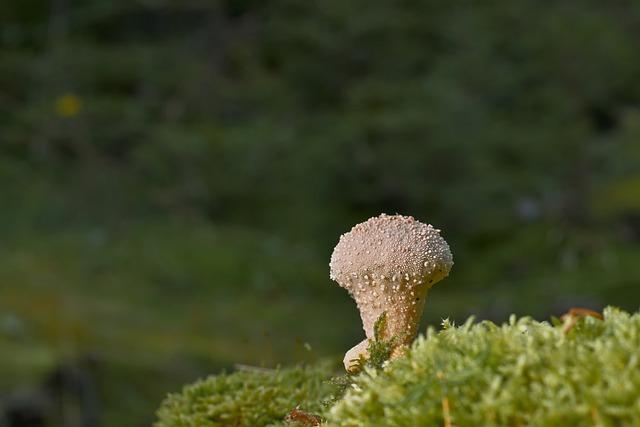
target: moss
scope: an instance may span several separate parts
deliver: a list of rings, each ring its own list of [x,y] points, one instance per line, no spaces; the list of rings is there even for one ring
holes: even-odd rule
[[[388,320],[386,310],[379,317],[374,324],[374,339],[369,341],[367,349],[369,356],[366,363],[360,365],[365,367],[368,366],[375,369],[381,369],[385,362],[390,358],[395,345],[396,340],[395,337],[387,337],[387,326]]]
[[[170,396],[161,407],[157,427],[244,425],[258,426],[280,425],[287,412],[298,405],[305,410],[328,418],[327,427],[402,426],[579,426],[640,426],[640,316],[607,307],[603,320],[590,317],[582,318],[565,334],[560,323],[537,322],[529,318],[512,317],[502,325],[486,322],[474,323],[472,318],[458,328],[446,320],[440,332],[431,328],[413,344],[406,356],[390,362],[380,369],[367,365],[359,375],[349,378],[353,382],[344,397],[328,407],[322,405],[335,390],[328,380],[332,371],[326,367],[281,369],[270,373],[256,372],[241,372],[213,377],[185,388],[182,393]]]
[[[326,363],[312,367],[299,367],[271,370],[246,370],[209,377],[186,387],[180,393],[172,394],[167,397],[158,411],[158,420],[154,427],[214,427],[223,426],[248,427],[284,425],[284,417],[296,407],[311,413],[319,413],[323,408],[323,401],[327,399],[333,386],[325,380],[333,373]]]
[[[381,369],[386,361],[389,360],[394,349],[396,340],[395,337],[387,337],[387,313],[385,310],[376,320],[374,324],[374,338],[368,340],[367,349],[367,357],[361,354],[355,366],[351,369],[351,373],[348,373],[344,376],[349,379],[348,384],[351,384],[351,379],[354,375],[359,373],[367,367],[375,369]]]
[[[640,426],[640,316],[609,308],[604,311],[604,321],[593,318],[583,318],[565,335],[561,326],[513,316],[501,327],[490,322],[473,323],[472,318],[459,328],[445,321],[441,333],[430,329],[415,342],[407,357],[392,362],[382,371],[367,370],[356,379],[356,385],[329,412],[330,426],[428,426],[445,425],[470,426]]]

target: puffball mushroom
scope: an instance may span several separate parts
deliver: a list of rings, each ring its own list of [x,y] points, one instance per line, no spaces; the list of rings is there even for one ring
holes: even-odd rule
[[[440,230],[416,220],[410,216],[381,214],[355,226],[347,233],[342,235],[332,254],[330,264],[330,277],[349,292],[354,299],[360,312],[366,339],[355,346],[345,354],[344,363],[346,371],[352,370],[360,356],[368,357],[367,351],[368,341],[374,339],[374,322],[386,311],[386,329],[383,333],[386,340],[392,338],[397,350],[409,345],[416,335],[428,290],[436,283],[448,275],[453,264],[452,256],[449,246],[440,235]]]

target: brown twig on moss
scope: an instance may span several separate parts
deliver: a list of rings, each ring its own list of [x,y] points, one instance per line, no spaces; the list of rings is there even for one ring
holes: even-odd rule
[[[562,330],[566,334],[574,327],[581,318],[587,317],[591,317],[603,320],[604,318],[602,314],[596,311],[584,308],[574,307],[569,309],[567,313],[563,314],[560,319],[563,321],[563,325]]]
[[[447,396],[446,396],[442,398],[442,405],[443,419],[444,427],[452,427],[452,424],[450,412],[450,407],[449,400]]]
[[[294,423],[302,425],[314,426],[318,426],[324,421],[322,417],[303,411],[296,407],[283,419],[287,423]]]

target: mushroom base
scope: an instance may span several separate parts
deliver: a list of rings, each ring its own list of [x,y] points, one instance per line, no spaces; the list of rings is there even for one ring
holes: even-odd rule
[[[343,360],[344,367],[347,372],[353,372],[356,368],[358,364],[357,363],[361,356],[367,359],[368,357],[368,351],[367,351],[369,340],[365,339],[352,348],[348,351],[346,353]]]
[[[375,340],[374,326],[377,319],[386,311],[387,318],[385,331],[380,331],[384,340],[394,339],[394,344],[398,349],[405,348],[411,344],[416,336],[423,311],[428,291],[428,286],[414,288],[411,297],[411,301],[394,299],[388,301],[384,300],[377,304],[361,303],[357,301],[365,333],[367,338],[349,350],[345,355],[343,361],[346,371],[352,371],[357,361],[362,355],[366,360],[369,356],[367,350],[369,340]]]

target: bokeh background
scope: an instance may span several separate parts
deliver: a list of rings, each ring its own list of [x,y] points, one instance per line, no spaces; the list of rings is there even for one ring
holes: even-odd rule
[[[199,377],[241,364],[267,367],[336,358],[363,337],[355,304],[328,276],[328,258],[341,232],[379,212],[408,214],[442,229],[457,261],[450,277],[432,289],[427,305],[424,324],[437,325],[443,317],[503,320],[511,313],[545,319],[575,305],[598,309],[610,304],[636,311],[640,292],[640,2],[511,0],[507,2],[226,0],[5,0],[0,5],[0,404],[6,426],[147,426],[153,422],[155,409],[164,395]]]

